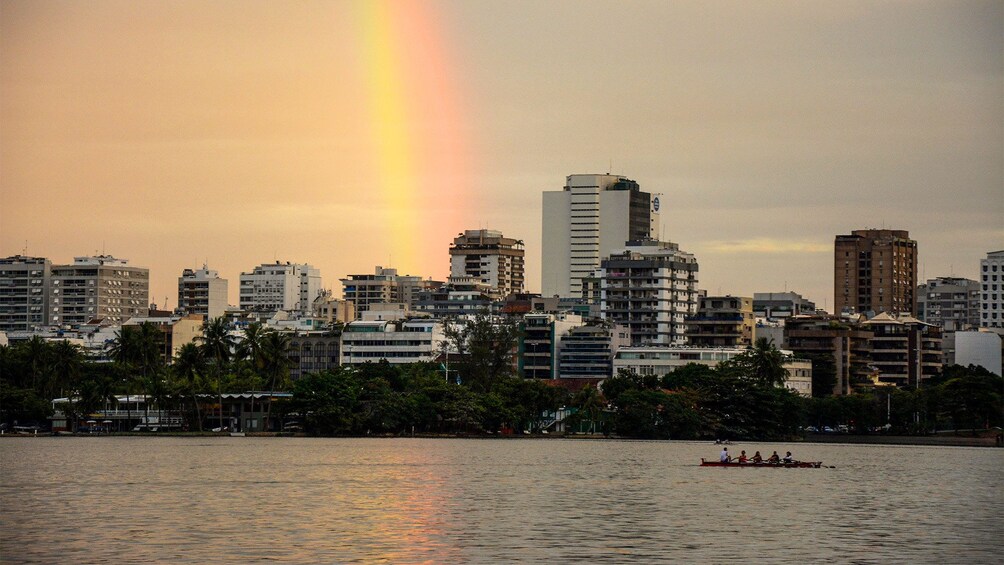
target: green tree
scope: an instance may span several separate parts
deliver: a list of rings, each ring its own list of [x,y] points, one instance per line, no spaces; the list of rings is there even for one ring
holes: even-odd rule
[[[444,346],[456,352],[460,360],[457,366],[464,384],[477,392],[490,392],[498,381],[515,374],[513,355],[521,334],[518,320],[510,317],[494,316],[483,310],[465,321],[447,320],[444,326],[446,341]]]

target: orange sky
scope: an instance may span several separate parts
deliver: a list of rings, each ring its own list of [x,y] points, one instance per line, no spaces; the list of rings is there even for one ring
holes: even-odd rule
[[[1001,4],[993,2],[838,3],[486,2],[64,2],[0,0],[0,256],[26,252],[61,263],[102,250],[151,269],[151,300],[174,307],[177,275],[206,261],[230,281],[235,303],[238,274],[273,258],[319,266],[326,286],[341,291],[337,278],[390,264],[409,274],[445,278],[450,237],[463,229],[494,228],[526,241],[529,289],[539,290],[540,192],[559,189],[566,174],[612,170],[637,180],[644,190],[663,193],[663,235],[698,256],[702,288],[736,294],[795,289],[821,305],[832,302],[832,236],[869,226],[908,229],[919,242],[923,276],[974,276],[984,253],[1004,247],[1004,69]]]

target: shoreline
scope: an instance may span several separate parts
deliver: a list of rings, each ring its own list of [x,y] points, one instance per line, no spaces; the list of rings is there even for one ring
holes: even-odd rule
[[[791,441],[814,443],[885,445],[943,446],[950,447],[998,447],[995,437],[943,435],[912,436],[835,434],[811,434]],[[607,436],[600,434],[549,434],[515,435],[476,434],[468,435],[446,434],[384,435],[356,436],[313,436],[302,434],[258,432],[239,437],[252,437],[285,438],[289,437],[310,438],[369,438],[468,439],[503,440],[536,439],[565,439],[570,440],[649,441],[642,438]],[[7,438],[56,437],[67,438],[132,437],[167,438],[187,437],[200,438],[231,438],[230,433],[208,432],[125,432],[100,434],[42,433],[36,435],[26,434],[0,434],[0,439]],[[762,442],[767,440],[736,440],[724,445],[736,445],[758,441]],[[708,442],[713,444],[713,440],[651,440],[655,441],[669,441]]]

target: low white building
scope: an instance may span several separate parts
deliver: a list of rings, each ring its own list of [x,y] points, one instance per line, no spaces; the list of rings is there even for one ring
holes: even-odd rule
[[[340,356],[342,365],[353,365],[384,360],[392,364],[404,364],[434,360],[438,355],[445,338],[442,323],[436,320],[424,319],[401,321],[356,321],[348,324],[344,327],[341,337],[341,351]]]
[[[694,363],[714,368],[720,363],[750,351],[744,348],[706,348],[684,347],[622,347],[616,353],[613,363],[614,375],[621,369],[626,369],[640,375],[652,375],[662,377],[681,367]],[[804,396],[812,396],[812,369],[811,361],[791,358],[791,351],[781,351],[790,358],[784,366],[788,371],[788,377],[785,383],[786,387]]]

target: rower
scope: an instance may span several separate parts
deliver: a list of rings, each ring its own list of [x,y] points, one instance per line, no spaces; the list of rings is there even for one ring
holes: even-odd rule
[[[740,455],[738,459],[738,462],[742,464],[748,462],[748,458],[747,458],[745,450],[742,450]]]
[[[793,463],[793,459],[792,455],[790,451],[786,451],[786,455],[783,459],[783,462],[787,464]]]
[[[776,451],[774,451],[767,461],[768,463],[777,464],[780,462],[780,458]]]
[[[758,464],[762,463],[763,461],[762,457],[759,451],[756,451],[752,458],[752,462]]]
[[[727,450],[727,447],[724,447],[720,455],[720,462],[724,463],[728,463],[731,462],[731,458]]]

